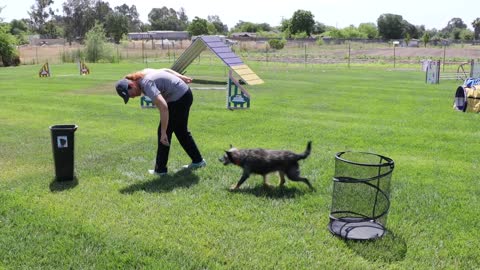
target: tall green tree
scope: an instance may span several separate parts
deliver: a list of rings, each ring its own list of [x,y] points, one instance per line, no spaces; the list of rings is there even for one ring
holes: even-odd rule
[[[422,37],[422,41],[424,45],[425,49],[427,46],[427,45],[431,39],[431,37],[429,33],[430,32],[425,32]]]
[[[223,23],[218,15],[209,15],[207,18],[208,22],[212,24],[214,24],[213,25],[215,29],[215,33],[222,34],[224,34],[228,32],[228,28],[227,25],[223,24]]]
[[[327,26],[324,24],[320,22],[315,22],[315,23],[312,33],[315,34],[319,34],[323,33],[327,31]]]
[[[115,43],[119,44],[121,39],[124,35],[128,34],[129,21],[127,17],[119,12],[115,11],[107,15],[105,28],[107,36],[111,37],[114,41]]]
[[[480,17],[476,18],[472,23],[472,27],[474,28],[474,40],[480,39]]]
[[[180,31],[185,30],[185,26],[183,22],[179,19],[176,11],[172,8],[168,8],[164,6],[165,7],[159,8],[153,8],[148,15],[148,19],[151,25],[152,30],[165,30]]]
[[[106,20],[108,15],[113,12],[113,11],[108,2],[100,1],[102,0],[99,0],[95,1],[93,9],[93,19],[99,22],[100,23],[105,24]]]
[[[47,31],[45,29],[46,24],[51,16],[54,16],[54,11],[50,6],[55,2],[52,0],[36,0],[34,5],[31,6],[31,10],[28,13],[30,17],[29,23],[32,31],[41,35],[46,35]]]
[[[10,22],[10,26],[11,28],[10,33],[14,35],[18,35],[19,34],[28,32],[28,22],[26,19],[16,20],[18,19],[14,19]]]
[[[198,18],[200,17],[195,17],[189,25],[187,29],[187,30],[191,36],[195,36],[208,34],[208,22],[206,19]]]
[[[106,49],[106,44],[107,40],[103,25],[97,21],[94,26],[86,33],[85,38],[85,44],[86,60],[92,62],[96,62],[107,57],[108,52]]]
[[[404,21],[402,16],[401,15],[391,14],[383,14],[377,19],[377,23],[379,35],[385,39],[400,39],[403,37],[404,31]]]
[[[128,21],[128,31],[131,32],[139,32],[141,31],[142,23],[139,18],[139,14],[137,10],[135,5],[129,6],[125,4],[123,4],[123,5],[115,7],[114,10],[127,17]]]
[[[64,20],[64,24],[65,38],[70,42],[77,40],[83,40],[86,34],[95,24],[94,16],[95,12],[93,8],[94,4],[93,0],[68,0],[63,4]]]
[[[309,11],[302,10],[298,10],[296,11],[295,11],[291,19],[290,26],[291,33],[294,34],[302,32],[306,32],[307,36],[311,36],[311,34],[313,31],[315,23],[314,19],[314,15]]]
[[[186,12],[184,8],[182,6],[178,12],[177,10],[177,15],[179,22],[180,28],[178,29],[185,30],[186,30],[189,24],[188,15],[187,17]]]
[[[465,24],[461,18],[452,18],[448,23],[446,27],[441,30],[441,33],[444,38],[451,38],[457,40],[461,39],[460,36],[460,32],[461,34],[462,30],[467,29],[467,25]]]

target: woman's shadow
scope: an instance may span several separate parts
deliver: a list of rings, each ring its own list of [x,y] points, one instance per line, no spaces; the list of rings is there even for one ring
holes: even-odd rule
[[[149,193],[158,192],[169,192],[177,188],[187,188],[193,185],[198,183],[199,179],[197,175],[193,174],[191,170],[187,169],[184,169],[177,172],[173,175],[157,176],[153,179],[147,182],[139,183],[129,186],[120,190],[120,193],[125,194],[131,194],[138,191],[151,192]]]

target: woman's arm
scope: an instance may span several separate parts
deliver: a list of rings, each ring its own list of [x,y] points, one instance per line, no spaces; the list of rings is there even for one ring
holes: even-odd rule
[[[167,134],[167,130],[169,122],[169,114],[168,107],[167,103],[160,93],[159,95],[157,95],[153,101],[153,102],[159,110],[160,114],[161,131],[161,135],[160,142],[164,145],[169,147],[169,143]]]
[[[187,84],[192,82],[192,78],[189,77],[181,74],[171,69],[165,68],[161,69],[160,70],[166,71],[178,77],[183,80]]]

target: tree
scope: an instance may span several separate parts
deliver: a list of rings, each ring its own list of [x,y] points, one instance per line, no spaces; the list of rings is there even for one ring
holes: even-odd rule
[[[101,59],[105,58],[107,52],[105,48],[106,41],[106,36],[103,25],[97,21],[92,29],[87,32],[85,36],[85,45],[86,57],[87,61],[94,62],[94,63]]]
[[[16,37],[11,34],[10,33],[10,27],[6,25],[2,26],[1,24],[0,26],[0,57],[2,60],[4,66],[18,65],[20,63],[18,55],[15,47],[16,43]]]
[[[246,22],[241,20],[233,27],[232,31],[237,32],[247,32],[254,33],[259,31],[258,25],[254,23],[250,22]]]
[[[429,41],[430,41],[431,37],[429,33],[427,32],[425,32],[422,37],[422,40],[424,44],[425,49],[426,48]]]
[[[167,30],[180,31],[185,30],[185,26],[183,22],[179,19],[176,11],[172,8],[168,8],[164,6],[165,7],[159,8],[153,8],[148,15],[148,19],[150,23],[153,30]]]
[[[107,15],[106,21],[106,25],[105,27],[106,33],[109,37],[113,38],[114,42],[118,44],[120,43],[120,41],[124,35],[128,34],[128,24],[129,20],[128,20],[127,16],[124,15],[117,11],[116,11]]]
[[[49,6],[53,4],[53,0],[35,0],[36,4],[31,6],[31,11],[28,12],[30,19],[29,21],[31,29],[35,32],[41,35],[47,34],[45,30],[45,26],[50,16],[54,16],[54,11]]]
[[[410,39],[415,38],[419,38],[421,37],[421,33],[420,32],[422,31],[421,28],[414,25],[405,20],[403,20],[403,37],[406,37],[407,33],[409,35]]]
[[[227,33],[228,32],[228,28],[227,25],[223,24],[218,15],[209,15],[207,18],[208,22],[212,24],[215,27],[216,33],[223,34]]]
[[[365,34],[366,34],[367,38],[369,39],[373,39],[378,37],[378,31],[377,26],[373,23],[360,23],[358,28],[358,32],[359,31]]]
[[[97,0],[94,5],[93,12],[94,10],[93,19],[96,20],[100,23],[105,24],[106,20],[108,15],[114,11],[110,8],[110,6],[108,2],[104,2],[100,0]]]
[[[184,8],[182,6],[177,13],[177,15],[179,20],[180,28],[178,29],[185,30],[186,30],[188,26],[189,22],[188,20],[188,16],[187,16]]]
[[[19,20],[15,19],[13,19],[10,23],[10,32],[11,34],[16,36],[26,32],[28,31],[28,27],[26,19]]]
[[[92,0],[68,0],[63,4],[64,18],[65,36],[68,41],[71,42],[78,39],[83,39],[85,35],[95,24],[94,15],[93,4]]]
[[[135,4],[130,7],[127,6],[129,5],[123,4],[123,5],[115,7],[114,10],[127,17],[128,21],[128,31],[133,32],[137,32],[141,31],[142,23],[139,18],[139,12],[138,14]]]
[[[360,31],[355,27],[356,26],[351,25],[350,26],[343,29],[341,31],[344,33],[343,36],[348,39],[356,39],[360,38],[361,39],[365,39],[367,38],[367,34]]]
[[[197,17],[195,17],[189,25],[187,29],[187,30],[191,36],[196,36],[201,35],[208,34],[208,28],[207,24],[208,24],[207,20]]]
[[[383,14],[377,19],[377,23],[379,35],[385,39],[401,39],[404,32],[404,21],[402,16],[401,15],[389,14]]]
[[[4,7],[0,6],[0,15]],[[4,22],[3,21],[3,19],[1,16],[0,18],[0,23]]]
[[[285,37],[287,38],[291,38],[292,33],[291,30],[291,19],[282,19],[281,24],[279,28],[280,31],[283,32]]]
[[[302,10],[298,10],[296,11],[295,11],[292,17],[290,24],[291,24],[290,29],[292,34],[301,33],[299,32],[304,32],[308,35],[306,36],[310,36],[313,31],[315,23],[314,19],[314,15],[309,11]]]
[[[472,27],[474,28],[474,40],[480,39],[480,17],[476,18],[472,23]]]
[[[474,32],[468,29],[464,29],[460,31],[459,38],[463,41],[469,41],[473,40],[474,36]]]
[[[465,24],[461,18],[452,18],[448,23],[446,27],[441,30],[442,36],[445,38],[450,38],[458,40],[460,39],[460,33],[461,33],[463,29],[467,29],[467,25]]]
[[[325,24],[319,22],[315,22],[314,29],[313,27],[312,33],[315,34],[320,34],[326,32],[327,28]]]

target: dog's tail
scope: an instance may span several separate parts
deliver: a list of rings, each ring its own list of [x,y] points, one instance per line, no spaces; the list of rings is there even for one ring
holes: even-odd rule
[[[307,144],[306,150],[301,154],[298,155],[299,160],[307,158],[310,155],[311,151],[311,147],[312,141],[309,141]]]

